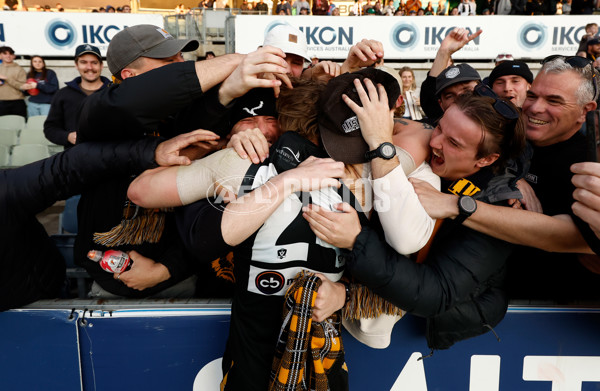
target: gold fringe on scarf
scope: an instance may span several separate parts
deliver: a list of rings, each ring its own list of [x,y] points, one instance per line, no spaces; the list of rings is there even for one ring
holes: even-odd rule
[[[123,213],[123,218],[120,224],[114,227],[109,232],[94,233],[93,238],[95,243],[108,247],[113,247],[128,244],[138,245],[144,243],[156,243],[160,240],[165,227],[166,217],[166,213],[172,211],[172,208],[154,209],[146,209],[127,201]]]
[[[344,307],[342,310],[342,315],[345,319],[354,320],[358,320],[362,318],[375,318],[382,314],[403,316],[404,312],[400,309],[381,297],[374,293],[368,288],[363,285],[352,283],[350,285],[350,300]]]

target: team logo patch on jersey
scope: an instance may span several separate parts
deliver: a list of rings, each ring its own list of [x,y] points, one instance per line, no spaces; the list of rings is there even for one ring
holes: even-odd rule
[[[282,248],[277,251],[277,255],[279,259],[282,259],[286,257],[287,251],[287,250]]]
[[[276,293],[282,290],[284,286],[285,281],[285,277],[281,273],[274,271],[266,271],[257,275],[255,282],[257,289],[262,293],[267,295],[271,295]]]

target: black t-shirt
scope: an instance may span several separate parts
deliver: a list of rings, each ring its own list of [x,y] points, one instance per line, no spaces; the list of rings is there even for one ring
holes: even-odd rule
[[[511,298],[553,300],[564,302],[577,299],[591,299],[598,296],[587,281],[597,277],[578,263],[576,254],[552,253],[528,247],[520,247],[511,258],[509,262],[509,288]],[[545,215],[567,214],[573,216],[571,208],[573,201],[572,195],[575,187],[571,182],[572,174],[569,167],[574,163],[584,161],[586,154],[586,143],[585,136],[579,132],[567,140],[547,147],[533,147],[533,155],[529,172],[525,178],[532,187],[541,203]]]
[[[572,194],[575,188],[571,181],[572,174],[569,168],[573,163],[584,161],[586,154],[586,143],[585,136],[578,132],[566,141],[545,147],[533,147],[533,155],[529,172],[525,178],[535,192],[542,205],[544,214],[548,215],[567,214],[572,214],[571,207],[573,200]]]

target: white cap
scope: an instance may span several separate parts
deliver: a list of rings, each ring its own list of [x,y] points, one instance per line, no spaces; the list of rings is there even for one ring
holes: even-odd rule
[[[385,349],[391,344],[391,336],[395,323],[402,317],[398,315],[393,315],[381,314],[375,318],[362,318],[358,320],[343,319],[343,325],[350,334],[359,341],[372,348],[379,349]]]
[[[272,46],[280,49],[285,53],[295,54],[310,62],[311,58],[308,56],[306,39],[303,33],[298,29],[288,24],[279,24],[272,28],[265,37],[263,46]]]

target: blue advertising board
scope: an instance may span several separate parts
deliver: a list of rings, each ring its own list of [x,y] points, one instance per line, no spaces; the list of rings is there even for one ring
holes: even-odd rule
[[[61,310],[19,310],[0,313],[0,389],[123,390],[162,390],[169,389],[203,391],[217,390],[220,379],[220,359],[225,346],[229,325],[229,306],[218,308],[151,308],[88,312]],[[432,356],[420,359],[422,355],[429,354],[424,334],[425,320],[408,315],[397,323],[393,333],[391,345],[385,349],[372,349],[358,342],[347,333],[343,334],[351,390],[390,390],[433,391],[444,390],[497,391],[501,390],[552,391],[600,390],[600,309],[539,308],[511,307],[505,318],[494,330],[499,339],[491,332],[456,344],[448,350],[436,351]]]

